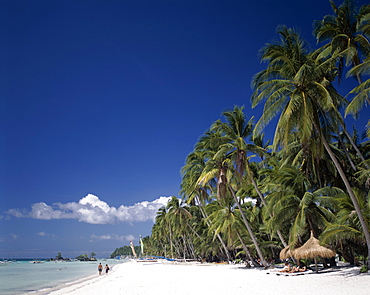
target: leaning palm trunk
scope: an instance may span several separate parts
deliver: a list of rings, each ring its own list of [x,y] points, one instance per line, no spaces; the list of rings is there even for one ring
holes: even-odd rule
[[[245,244],[239,232],[240,231],[237,231],[237,235],[240,241],[245,252],[247,257],[251,262],[254,266],[259,266],[254,260],[251,255],[249,250]]]
[[[264,197],[262,193],[258,187],[258,186],[249,168],[249,164],[247,160],[247,164],[248,174],[251,180],[252,184],[256,191],[264,206],[268,205],[267,204]],[[283,236],[280,231],[281,230],[277,230],[277,232],[278,236],[282,243],[284,247],[287,247],[287,244]],[[273,214],[270,214],[271,219],[273,216]]]
[[[170,226],[168,226],[170,239],[170,246],[171,258],[174,258],[173,245],[172,231]]]
[[[341,136],[338,136],[338,141],[343,148],[342,148],[346,156],[347,160],[352,168],[356,173],[357,169],[354,163],[351,158],[347,149],[344,144],[343,140],[342,140]]]
[[[244,223],[247,229],[250,236],[255,247],[259,257],[262,263],[266,268],[268,265],[267,261],[265,260],[261,250],[259,246],[256,238],[252,230],[248,221],[245,216],[239,201],[230,185],[229,184],[229,189],[232,194],[235,201],[239,209]]]
[[[325,148],[333,162],[343,181],[345,185],[352,202],[355,208],[355,210],[358,216],[361,226],[363,230],[367,246],[368,252],[368,257],[367,264],[369,268],[370,266],[370,236],[369,229],[364,218],[356,197],[346,176],[343,170],[331,149],[323,134],[321,134],[321,138]]]
[[[209,228],[211,224],[211,223],[206,212],[204,210],[198,196],[196,196],[196,201],[198,202],[200,210],[202,214],[202,215],[206,222]],[[221,237],[219,233],[216,233],[216,235],[221,244],[224,251],[226,255],[229,262],[232,260],[228,250],[225,243]]]
[[[346,129],[345,125],[342,122],[342,129],[349,140],[354,149],[355,149],[357,154],[360,158],[364,164],[367,169],[370,169],[370,167],[366,162],[364,157],[354,141]]]

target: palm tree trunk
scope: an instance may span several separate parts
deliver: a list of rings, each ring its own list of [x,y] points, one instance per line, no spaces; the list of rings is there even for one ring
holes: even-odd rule
[[[186,258],[187,248],[186,244],[186,240],[184,235],[182,235],[183,243],[183,257],[185,261]]]
[[[221,244],[224,251],[226,255],[229,262],[233,261],[232,260],[228,250],[225,243],[224,242],[219,233],[216,234],[216,235]],[[208,218],[208,216],[204,210],[198,196],[196,196],[196,199],[199,205],[199,207],[201,211],[202,215],[206,222],[209,228],[210,226],[210,222]]]
[[[368,259],[367,264],[369,268],[370,266],[370,234],[369,229],[364,218],[356,197],[346,176],[343,170],[331,149],[323,134],[321,134],[321,138],[325,148],[333,162],[343,181],[345,185],[352,202],[355,208],[355,210],[358,216],[361,226],[363,230],[367,246],[368,252]]]
[[[168,225],[169,234],[170,238],[170,244],[171,258],[174,258],[174,250],[173,252],[174,244],[173,237],[171,227],[172,226]]]
[[[241,243],[243,248],[246,253],[246,255],[253,265],[257,267],[258,266],[259,266],[254,260],[251,255],[249,250],[245,244],[238,230],[237,232],[236,230],[237,234],[237,235]]]
[[[261,250],[259,246],[256,238],[248,221],[245,216],[239,201],[236,196],[233,190],[229,184],[229,189],[232,194],[235,201],[239,209],[244,223],[246,227],[254,245],[257,251],[259,257],[262,263],[266,268],[268,265],[267,261],[265,260]]]
[[[246,166],[248,170],[248,175],[251,180],[252,184],[256,191],[264,206],[268,205],[267,204],[264,197],[262,193],[258,187],[258,186],[252,174],[250,173],[252,173],[249,168],[249,163],[247,159],[246,164]],[[287,248],[287,244],[280,230],[277,230],[277,233],[285,249],[286,246]],[[273,217],[272,213],[271,215],[270,213],[270,217]]]
[[[345,146],[343,141],[340,135],[338,137],[338,140],[342,147],[342,149],[344,152],[346,156],[348,161],[350,164],[352,168],[356,173],[357,169],[350,156],[346,147]]]
[[[370,169],[370,167],[366,162],[364,157],[361,152],[358,148],[357,146],[348,132],[344,123],[341,124],[342,129],[346,135],[354,149],[355,149],[357,154],[360,158],[364,164],[367,169]]]

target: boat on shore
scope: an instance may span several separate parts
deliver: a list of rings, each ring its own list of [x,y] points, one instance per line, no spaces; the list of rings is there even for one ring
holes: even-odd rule
[[[177,259],[160,256],[147,256],[149,257],[136,258],[132,258],[131,260],[132,262],[150,264],[184,264],[188,265],[193,264],[201,264],[201,262],[200,262],[195,259]]]
[[[29,263],[34,264],[39,264],[44,263],[44,261],[36,260],[32,261],[29,261]]]

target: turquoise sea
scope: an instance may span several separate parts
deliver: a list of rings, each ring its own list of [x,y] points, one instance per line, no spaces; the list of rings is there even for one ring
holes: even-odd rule
[[[43,263],[30,263],[31,260],[13,260],[9,263],[1,263],[0,268],[0,294],[13,295],[32,293],[36,291],[46,291],[51,288],[62,285],[71,283],[77,280],[88,277],[98,275],[98,265],[100,261],[103,265],[108,264],[112,270],[115,264],[125,262],[122,260],[106,259],[108,260],[89,261],[85,262],[79,261],[64,262],[47,261],[39,260]]]

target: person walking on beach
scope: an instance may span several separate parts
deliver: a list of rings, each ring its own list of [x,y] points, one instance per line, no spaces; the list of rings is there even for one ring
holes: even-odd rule
[[[99,275],[103,274],[102,273],[103,267],[101,263],[99,263],[98,268]]]
[[[106,274],[108,274],[108,272],[110,268],[109,267],[107,263],[105,267]]]

